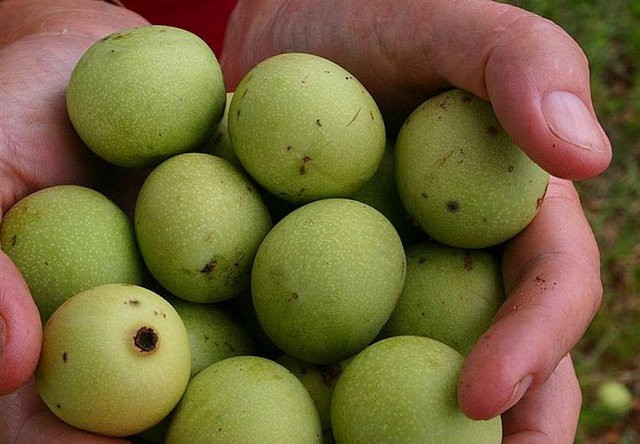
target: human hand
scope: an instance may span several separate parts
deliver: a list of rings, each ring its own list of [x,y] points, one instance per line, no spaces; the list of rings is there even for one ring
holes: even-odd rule
[[[228,88],[232,90],[252,66],[269,56],[285,51],[306,51],[332,59],[353,73],[375,97],[392,129],[397,129],[407,115],[428,97],[449,87],[459,87],[491,101],[499,120],[515,142],[553,176],[546,197],[534,222],[506,246],[503,268],[507,298],[494,323],[467,358],[459,380],[458,403],[469,417],[480,419],[503,413],[505,443],[536,442],[573,443],[582,394],[568,353],[584,333],[600,303],[602,292],[599,270],[599,251],[571,181],[596,176],[608,166],[611,158],[611,146],[594,113],[590,97],[588,63],[579,46],[557,25],[512,6],[485,1],[452,2],[448,0],[386,2],[382,0],[328,2],[317,0],[303,2],[247,0],[238,4],[229,24],[221,60]]]
[[[0,217],[12,204],[29,193],[41,188],[62,183],[75,183],[98,186],[104,177],[105,165],[83,147],[72,128],[66,113],[64,93],[70,73],[81,54],[97,39],[118,29],[147,23],[132,12],[99,1],[67,0],[44,2],[37,0],[5,0],[0,3],[0,81],[2,91],[0,99]],[[7,256],[0,250],[0,396],[0,419],[0,442],[50,442],[50,436],[69,442],[88,442],[86,433],[80,433],[64,425],[44,409],[32,383],[24,384],[33,374],[39,355],[42,333],[40,317],[23,278]],[[96,438],[98,442],[105,442],[103,438]]]

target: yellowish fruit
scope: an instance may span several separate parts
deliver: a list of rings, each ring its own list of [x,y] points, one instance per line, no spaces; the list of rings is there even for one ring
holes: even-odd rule
[[[186,330],[180,317],[170,304],[153,292],[138,286],[122,284],[107,284],[83,291],[69,299],[55,311],[44,328],[42,352],[35,376],[38,391],[50,410],[61,419],[77,428],[109,436],[125,436],[141,432],[162,420],[179,401],[188,383],[190,371],[190,349]]]

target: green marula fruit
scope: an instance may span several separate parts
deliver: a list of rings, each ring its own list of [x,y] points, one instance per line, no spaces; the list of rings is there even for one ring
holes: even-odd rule
[[[185,301],[178,298],[170,298],[169,301],[184,322],[189,338],[191,353],[191,377],[193,377],[203,369],[216,362],[233,356],[253,354],[255,349],[248,330],[225,309],[215,304],[204,304]]]
[[[347,362],[343,361],[334,364],[326,365],[309,364],[284,353],[276,361],[294,374],[303,384],[311,396],[318,410],[322,424],[324,443],[332,439],[331,429],[330,412],[331,400],[333,389]]]
[[[267,335],[283,351],[303,361],[318,364],[331,364],[351,356],[366,346],[378,333],[389,317],[400,295],[405,277],[405,256],[401,240],[393,226],[381,213],[364,203],[342,198],[330,198],[308,203],[285,216],[267,235],[259,247],[253,266],[251,286],[254,306],[259,321]]]
[[[249,174],[268,191],[285,200],[300,203],[327,197],[346,197],[352,194],[373,176],[383,156],[386,136],[384,123],[376,103],[363,85],[341,66],[316,55],[299,53],[286,53],[271,57],[255,66],[242,80],[236,89],[229,110],[228,130],[235,153]]]
[[[428,99],[409,116],[400,130],[395,145],[395,167],[398,192],[405,207],[416,223],[429,235],[442,243],[461,248],[483,248],[501,243],[511,238],[527,226],[535,216],[545,194],[549,175],[536,164],[515,144],[502,128],[494,113],[490,104],[462,90],[454,89]]]
[[[634,396],[626,385],[620,382],[613,380],[609,380],[603,382],[598,388],[596,392],[596,398],[594,404],[595,409],[608,419],[617,419],[627,414],[632,410],[634,402]]]
[[[400,298],[382,332],[382,336],[415,335],[426,336],[447,344],[464,355],[468,353],[481,335],[485,332],[505,298],[500,261],[496,254],[483,250],[464,250],[430,241],[412,245],[406,248],[407,268],[405,284]]]
[[[62,420],[80,429],[110,436],[127,436],[143,431],[161,421],[178,403],[189,381],[190,369],[190,351],[187,333],[181,318],[169,303],[155,293],[142,287],[125,284],[106,284],[83,291],[69,299],[56,310],[44,327],[42,351],[35,378],[38,391],[50,410]]]
[[[205,141],[223,114],[225,102],[225,89],[221,69],[215,55],[203,40],[186,30],[162,25],[150,25],[118,31],[98,41],[85,52],[76,65],[71,75],[66,94],[68,114],[74,127],[82,139],[97,155],[114,164],[126,167],[138,167],[151,166],[172,155],[196,148]]]
[[[232,145],[228,130],[228,116],[229,108],[233,94],[231,91],[226,94],[226,102],[224,112],[213,133],[206,143],[202,147],[202,151],[226,159],[237,167],[242,169],[242,165],[236,155]]]
[[[184,153],[168,159],[156,167],[146,179],[138,195],[135,210],[135,228],[138,242],[143,258],[151,273],[162,286],[177,297],[193,302],[215,302],[234,297],[249,288],[251,265],[258,246],[272,225],[269,213],[254,185],[236,168],[224,159],[204,153]]]
[[[318,412],[309,394],[302,383],[287,369],[273,361],[258,356],[237,356],[220,361],[203,370],[191,380],[183,397],[171,418],[165,440],[166,444],[183,443],[197,444],[204,443],[255,444],[272,443],[321,443],[321,426]]]
[[[346,444],[361,443],[374,443],[412,444],[416,443],[451,444],[469,443],[480,444],[499,444],[502,439],[501,420],[499,416],[487,421],[477,421],[468,418],[458,407],[456,394],[458,378],[463,361],[462,355],[446,345],[430,338],[415,336],[394,336],[374,343],[354,357],[344,369],[334,388],[331,406],[332,430],[337,442]]]
[[[5,214],[0,229],[0,245],[24,276],[44,323],[62,302],[80,291],[102,284],[111,283],[123,283],[140,284],[143,278],[144,266],[137,249],[132,222],[118,206],[99,192],[78,185],[60,185],[43,189],[29,195],[18,202]]]

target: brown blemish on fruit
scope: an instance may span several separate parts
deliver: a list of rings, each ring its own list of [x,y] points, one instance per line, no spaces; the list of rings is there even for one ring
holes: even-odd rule
[[[299,299],[299,295],[297,292],[293,291],[290,294],[288,299],[286,300],[289,302],[293,302],[298,300]]]
[[[300,175],[304,175],[306,172],[306,164],[313,159],[310,156],[306,155],[302,157],[302,164],[299,169],[299,173]]]
[[[342,374],[343,368],[341,363],[337,363],[330,365],[326,366],[322,365],[320,367],[321,373],[321,377],[324,383],[331,386],[335,385],[340,375]]]
[[[316,124],[318,127],[322,127],[322,124],[320,119],[318,119],[320,118],[316,119]]]
[[[156,350],[158,346],[159,338],[157,334],[152,327],[142,326],[137,331],[133,338],[134,342],[134,346],[142,353],[148,354],[152,353]]]
[[[487,128],[488,135],[489,134],[493,136],[497,135],[499,132],[498,128],[495,126],[492,125]]]
[[[509,173],[513,172],[514,168],[514,166],[513,165],[509,165],[507,169]]]
[[[473,258],[468,252],[465,256],[464,261],[464,268],[468,271],[472,270],[473,268]]]
[[[210,273],[215,270],[218,264],[216,259],[214,257],[211,261],[206,264],[200,269],[200,273],[204,273],[206,274]]]
[[[125,304],[129,304],[135,306],[137,306],[141,303],[137,300],[129,300],[124,302]]]
[[[56,406],[58,409],[61,409],[61,405],[57,403]]]
[[[63,352],[62,357],[63,362],[66,363],[68,362],[68,354],[67,352]]]
[[[422,192],[421,195],[422,197],[426,199],[428,198],[428,194],[426,192]]]
[[[422,264],[426,261],[426,257],[423,256],[421,257],[417,260],[418,264]]]
[[[11,246],[15,246],[17,241],[17,234],[14,234],[11,239]]]
[[[361,109],[360,107],[356,113],[355,113],[354,117],[350,120],[346,126],[348,127],[349,126],[355,121],[361,111]]]
[[[455,150],[451,150],[448,154],[441,158],[436,162],[438,167],[443,167],[444,165],[451,156],[453,156],[455,152]]]
[[[473,100],[471,96],[466,95],[464,96],[463,96],[461,100],[463,101],[461,102],[467,103],[472,101]]]
[[[446,203],[446,207],[447,211],[452,212],[457,212],[459,209],[459,203],[456,201],[449,201]]]

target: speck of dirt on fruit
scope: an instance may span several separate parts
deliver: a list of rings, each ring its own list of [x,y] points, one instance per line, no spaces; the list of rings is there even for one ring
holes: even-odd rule
[[[356,120],[358,116],[361,111],[361,109],[360,107],[353,117],[347,124],[346,126],[348,127],[349,126]]]
[[[123,303],[126,304],[134,306],[139,306],[140,303],[139,300],[128,300]]]
[[[141,353],[149,354],[154,352],[157,348],[159,338],[157,334],[153,328],[146,326],[141,326],[137,331],[133,338],[135,347],[137,347]]]
[[[513,172],[514,168],[514,166],[513,165],[509,165],[507,169],[509,173],[510,172]]]
[[[14,234],[11,239],[11,246],[15,246],[17,241],[17,236],[18,235]]]
[[[211,273],[217,266],[217,261],[214,257],[214,259],[210,259],[212,260],[206,264],[200,269],[200,273]]]
[[[293,291],[289,294],[288,302],[293,302],[298,300],[299,299],[299,295],[297,292]]]
[[[320,119],[318,119],[320,118],[316,119],[316,124],[318,127],[322,127],[322,124]]]
[[[63,352],[62,357],[63,362],[66,363],[68,362],[68,354],[65,350],[65,352]]]
[[[447,211],[452,212],[457,212],[459,209],[459,203],[456,201],[449,201],[446,203],[446,207]]]
[[[468,253],[465,255],[464,262],[464,268],[469,271],[473,269],[473,257],[469,254]]]

